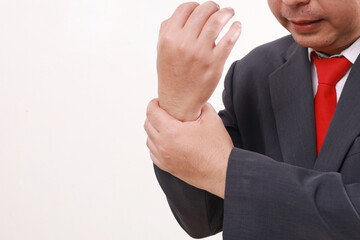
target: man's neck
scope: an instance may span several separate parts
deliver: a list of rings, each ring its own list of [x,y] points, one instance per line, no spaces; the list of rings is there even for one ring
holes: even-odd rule
[[[318,55],[319,57],[323,58],[334,57],[345,56],[350,62],[354,63],[359,55],[360,53],[360,38],[359,38],[348,47],[339,53],[337,54],[332,54],[330,55],[326,53],[310,48],[308,48],[309,57],[309,61],[311,61],[311,54],[314,50]]]

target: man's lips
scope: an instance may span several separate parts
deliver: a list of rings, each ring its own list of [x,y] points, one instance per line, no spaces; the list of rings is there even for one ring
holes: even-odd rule
[[[299,20],[293,19],[289,19],[289,21],[295,24],[299,25],[303,25],[315,23],[320,21],[323,19],[309,20],[303,19],[305,20],[297,19]]]
[[[313,20],[301,19],[290,19],[288,20],[290,23],[292,28],[296,31],[300,33],[310,33],[314,31],[320,27],[321,23],[324,20],[320,19]]]

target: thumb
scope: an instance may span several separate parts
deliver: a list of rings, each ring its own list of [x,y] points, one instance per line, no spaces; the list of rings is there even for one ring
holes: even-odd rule
[[[158,99],[154,99],[148,104],[147,111],[147,118],[148,120],[155,129],[160,132],[162,130],[167,127],[169,123],[175,123],[179,122],[178,120],[174,118],[159,106],[159,102]]]
[[[217,117],[218,115],[216,111],[210,103],[205,103],[207,104],[204,104],[201,111],[201,115],[200,118],[206,118],[215,114]]]

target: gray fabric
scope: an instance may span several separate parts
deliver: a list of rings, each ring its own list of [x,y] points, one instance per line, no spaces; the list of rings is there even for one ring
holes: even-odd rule
[[[176,218],[182,227],[193,237],[205,237],[223,230],[224,240],[290,239],[294,240],[360,239],[360,136],[360,98],[358,94],[360,90],[360,61],[356,60],[343,91],[319,156],[316,159],[316,142],[312,85],[307,50],[295,43],[291,35],[255,49],[244,58],[232,65],[226,77],[223,98],[225,109],[219,113],[235,145],[229,160],[226,184],[225,200],[191,186],[162,171],[155,167],[156,174]]]

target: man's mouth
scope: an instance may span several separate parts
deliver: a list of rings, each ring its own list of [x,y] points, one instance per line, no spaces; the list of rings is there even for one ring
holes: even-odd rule
[[[310,33],[316,30],[320,27],[321,23],[324,20],[320,19],[313,20],[303,19],[289,19],[288,21],[290,22],[291,26],[296,32],[303,33]]]
[[[290,19],[288,20],[294,24],[301,25],[313,24],[314,23],[319,22],[323,19],[311,20],[300,19],[296,19],[292,20]]]

